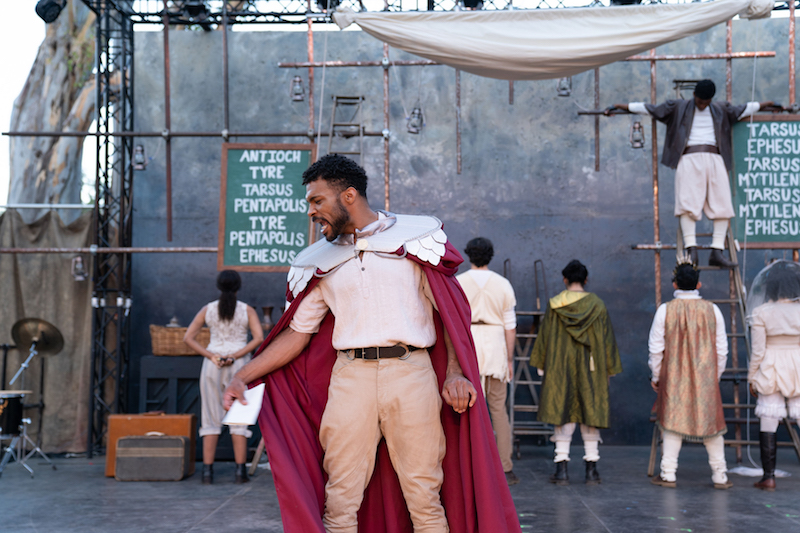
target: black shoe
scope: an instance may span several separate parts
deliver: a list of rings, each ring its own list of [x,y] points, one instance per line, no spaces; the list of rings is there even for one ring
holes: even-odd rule
[[[213,484],[213,464],[209,465],[203,464],[202,477],[202,484],[209,485]]]
[[[739,264],[737,262],[726,259],[723,254],[722,250],[716,249],[712,249],[709,259],[709,266],[715,266],[729,269],[737,266]]]
[[[692,262],[695,266],[697,266],[699,261],[698,256],[698,251],[696,246],[686,247],[685,251],[690,258]]]
[[[775,469],[777,445],[776,440],[776,434],[772,433],[760,432],[760,448],[762,465],[764,472],[762,479],[754,484],[754,487],[768,491],[774,491],[776,487],[775,477],[774,473]]]
[[[556,472],[549,477],[550,482],[559,485],[569,485],[569,480],[568,473],[567,469],[568,461],[562,461],[556,463]]]
[[[585,461],[586,470],[585,479],[585,483],[589,485],[595,485],[601,483],[601,479],[598,472],[596,468],[597,463],[592,461]]]
[[[521,481],[520,480],[513,472],[514,471],[512,471],[505,472],[505,474],[506,479],[509,486],[517,484]]]
[[[245,483],[249,481],[246,468],[246,464],[235,464],[235,479],[234,484],[240,484]]]

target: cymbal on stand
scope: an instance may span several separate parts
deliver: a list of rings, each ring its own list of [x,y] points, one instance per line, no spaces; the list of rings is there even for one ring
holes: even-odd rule
[[[57,354],[62,350],[64,343],[62,335],[55,326],[43,320],[36,318],[23,318],[15,323],[12,327],[12,337],[17,347],[21,351],[29,351],[31,347],[35,342],[37,352],[42,355],[53,355]]]

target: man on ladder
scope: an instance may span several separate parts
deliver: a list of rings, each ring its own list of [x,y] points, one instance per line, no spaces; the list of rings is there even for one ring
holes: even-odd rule
[[[713,222],[713,233],[709,265],[732,269],[737,264],[734,258],[726,259],[723,252],[729,220],[734,214],[728,173],[732,167],[732,124],[751,115],[765,107],[774,105],[773,102],[749,102],[744,105],[734,106],[727,102],[712,102],[716,90],[714,82],[707,79],[697,82],[692,100],[668,100],[659,105],[634,102],[627,104],[615,104],[606,110],[606,115],[616,108],[643,115],[648,115],[666,124],[667,128],[661,163],[676,170],[675,179],[675,216],[680,218],[680,226],[684,240],[684,247],[694,263],[698,264],[695,222],[700,221],[703,211]]]

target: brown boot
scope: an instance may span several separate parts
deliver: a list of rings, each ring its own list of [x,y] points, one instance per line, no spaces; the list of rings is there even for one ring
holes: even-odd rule
[[[556,472],[550,476],[550,482],[559,485],[569,485],[569,479],[568,475],[567,468],[568,461],[561,461],[556,463]]]
[[[203,464],[202,477],[202,484],[209,485],[213,484],[213,464],[209,465]]]
[[[716,266],[722,268],[727,268],[729,269],[737,266],[739,264],[734,261],[726,259],[723,254],[723,251],[718,249],[712,249],[709,258],[709,266]]]
[[[244,483],[249,482],[249,478],[247,474],[246,464],[240,464],[236,463],[235,466],[235,479],[234,484],[240,484]]]
[[[591,461],[585,461],[586,472],[585,475],[585,483],[588,485],[596,485],[601,483],[601,479],[598,472],[596,468],[597,462]]]
[[[775,433],[760,432],[760,442],[761,460],[764,473],[762,479],[754,484],[754,487],[768,491],[774,491],[776,488],[776,484],[774,472],[775,468],[777,446]]]

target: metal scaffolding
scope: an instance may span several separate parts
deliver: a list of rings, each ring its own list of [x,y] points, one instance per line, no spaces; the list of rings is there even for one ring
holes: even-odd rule
[[[132,248],[132,226],[133,154],[135,137],[162,137],[166,147],[165,167],[167,214],[167,241],[172,240],[171,181],[171,139],[177,137],[218,137],[226,141],[238,137],[304,137],[308,139],[329,134],[315,131],[314,69],[320,67],[371,66],[383,68],[383,131],[363,131],[363,135],[383,138],[385,195],[385,207],[389,209],[389,69],[394,66],[437,64],[430,61],[389,61],[389,46],[384,43],[382,59],[372,62],[314,62],[313,25],[331,22],[328,7],[343,6],[358,11],[451,11],[474,5],[472,0],[262,0],[80,0],[96,14],[97,132],[7,132],[12,136],[69,136],[98,138],[94,214],[95,237],[89,252],[94,255],[94,276],[92,344],[88,442],[89,455],[103,449],[107,415],[124,411],[127,402],[131,293],[131,257],[133,253],[214,253],[217,248]],[[307,24],[308,61],[304,63],[285,63],[278,66],[289,68],[308,68],[308,128],[303,132],[251,132],[231,130],[228,111],[228,27],[237,24]],[[224,126],[221,132],[173,132],[170,128],[170,76],[168,31],[169,26],[187,26],[204,30],[223,29],[222,61],[223,73]],[[134,127],[134,29],[135,24],[160,25],[164,29],[165,119],[163,131],[136,131]],[[485,10],[567,8],[561,0],[484,0],[479,7]],[[460,135],[460,77],[456,70],[456,130],[458,170],[461,166]],[[655,242],[660,244],[657,194],[658,182],[654,171]],[[675,58],[657,57],[653,50],[649,56],[628,59],[650,61],[653,79],[657,60]],[[595,104],[599,106],[599,69],[595,69]],[[790,71],[794,74],[794,48],[790,45]],[[656,277],[660,278],[660,255],[656,249]],[[67,249],[38,249],[34,253],[63,252]],[[6,249],[2,253],[29,253],[33,250]],[[595,0],[591,5],[596,8],[613,2]],[[646,3],[684,3],[684,0],[651,1]],[[595,154],[599,165],[599,138],[596,134]],[[513,103],[513,84],[509,82],[509,103]],[[729,29],[727,60],[732,58]],[[791,32],[793,45],[794,16],[792,3]],[[793,76],[790,99],[794,102]]]

